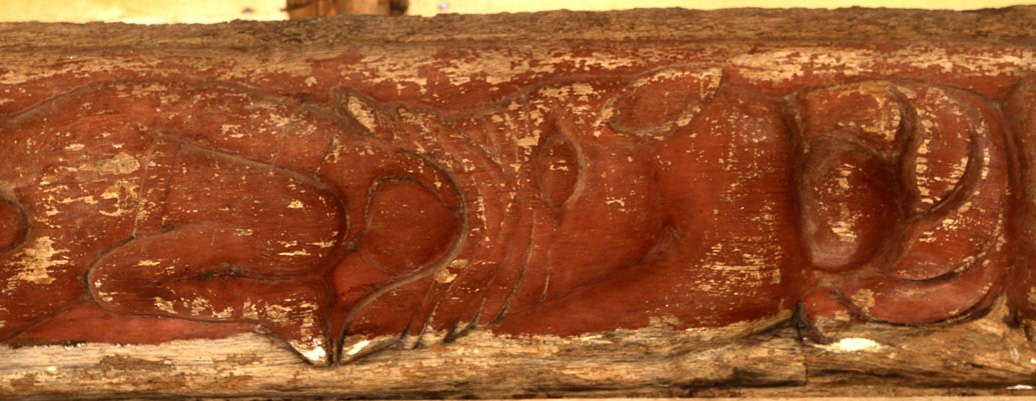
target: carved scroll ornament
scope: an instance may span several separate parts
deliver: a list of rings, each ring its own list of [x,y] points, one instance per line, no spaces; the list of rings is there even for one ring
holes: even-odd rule
[[[421,86],[388,97],[376,85],[324,85],[331,78],[313,75],[305,86],[266,88],[233,79],[164,78],[126,73],[89,79],[54,95],[14,104],[0,118],[0,221],[0,340],[19,345],[74,341],[156,343],[175,339],[216,338],[257,328],[285,342],[312,364],[344,362],[391,345],[411,347],[457,338],[478,327],[500,335],[575,335],[645,327],[660,318],[676,330],[710,330],[745,322],[799,320],[822,332],[836,325],[872,323],[916,325],[959,320],[981,313],[1002,297],[1023,317],[1036,313],[1036,274],[1030,267],[1033,137],[1036,112],[1032,77],[984,82],[982,77],[926,79],[909,69],[844,78],[790,79],[769,87],[750,61],[717,59],[708,65],[675,63],[638,67],[620,74],[556,74],[473,101],[459,93],[449,100],[429,100]],[[325,102],[312,102],[298,90],[323,95]]]

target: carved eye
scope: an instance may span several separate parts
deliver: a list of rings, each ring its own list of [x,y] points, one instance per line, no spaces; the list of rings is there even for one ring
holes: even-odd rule
[[[402,277],[410,276],[430,267],[430,263],[443,257],[455,240],[461,225],[460,213],[446,205],[433,191],[413,179],[400,177],[384,179],[376,184],[370,194],[366,213],[367,229],[360,242],[358,249],[364,259],[391,275]]]
[[[540,146],[534,161],[537,180],[541,193],[545,200],[553,209],[560,209],[573,193],[579,174],[580,167],[577,151],[563,135],[555,132],[547,137]]]

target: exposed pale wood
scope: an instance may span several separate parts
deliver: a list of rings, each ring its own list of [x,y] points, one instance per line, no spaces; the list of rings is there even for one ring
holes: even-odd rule
[[[150,397],[226,397],[246,395],[256,397],[405,398],[494,398],[583,396],[591,397],[782,396],[905,395],[1036,395],[1029,386],[1036,384],[1036,352],[1022,334],[1004,324],[1006,308],[1000,306],[985,317],[970,322],[919,329],[876,327],[859,327],[841,336],[872,340],[877,347],[851,348],[852,341],[819,344],[800,338],[794,326],[782,325],[753,336],[733,340],[712,334],[676,332],[661,321],[649,329],[587,335],[569,340],[551,337],[499,338],[486,333],[474,333],[449,344],[410,350],[386,350],[335,368],[316,368],[304,363],[283,345],[252,333],[214,341],[182,341],[155,346],[118,346],[87,344],[0,349],[0,394],[30,400],[61,400],[72,394],[81,399],[132,398],[146,393]]]

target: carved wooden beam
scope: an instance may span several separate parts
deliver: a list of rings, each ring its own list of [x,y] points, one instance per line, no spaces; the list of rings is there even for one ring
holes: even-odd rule
[[[414,397],[616,396],[1033,393],[1036,352],[1028,337],[1036,306],[1033,162],[1036,154],[1036,7],[968,12],[868,10],[669,10],[400,18],[358,17],[284,22],[181,26],[0,24],[0,341],[0,395],[7,397],[251,396]]]

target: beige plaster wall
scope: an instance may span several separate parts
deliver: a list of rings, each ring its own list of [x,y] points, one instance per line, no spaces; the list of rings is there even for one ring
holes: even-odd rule
[[[237,19],[268,20],[287,19],[287,15],[280,10],[285,7],[285,0],[0,0],[0,22],[28,21],[65,22],[113,21],[139,23],[212,23]]]

